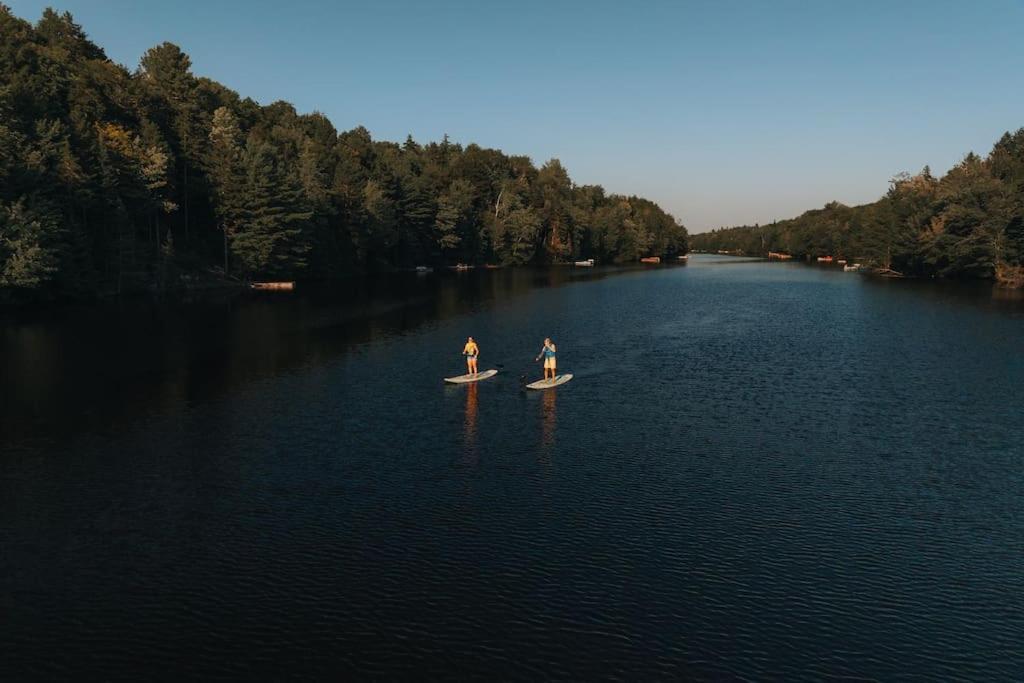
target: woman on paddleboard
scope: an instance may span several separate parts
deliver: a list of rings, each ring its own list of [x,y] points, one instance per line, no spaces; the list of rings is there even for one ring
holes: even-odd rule
[[[466,358],[468,373],[476,375],[478,372],[477,360],[479,355],[479,348],[473,338],[469,337],[464,347],[463,354]]]
[[[553,381],[556,377],[556,347],[550,338],[545,338],[541,352],[535,360],[540,360],[543,356],[544,362],[544,380],[549,379]]]

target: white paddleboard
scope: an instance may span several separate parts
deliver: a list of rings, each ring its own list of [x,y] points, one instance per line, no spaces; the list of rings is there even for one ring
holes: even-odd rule
[[[556,387],[566,383],[573,378],[573,374],[567,373],[568,374],[556,375],[554,380],[547,379],[534,382],[526,385],[526,389],[541,390]]]
[[[499,372],[495,369],[491,369],[475,374],[467,374],[448,378],[444,378],[444,382],[454,384],[470,383],[490,378]]]

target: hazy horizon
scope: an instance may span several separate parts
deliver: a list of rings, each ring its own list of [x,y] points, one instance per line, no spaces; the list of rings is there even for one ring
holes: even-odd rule
[[[465,2],[435,3],[387,2],[368,6],[315,2],[220,4],[183,0],[176,5],[142,6],[121,0],[111,2],[6,0],[16,15],[35,22],[47,5],[69,12],[111,59],[134,69],[145,50],[166,40],[177,44],[192,57],[194,73],[214,79],[261,104],[287,99],[301,112],[322,111],[340,131],[363,125],[378,139],[432,141],[448,134],[452,140],[528,155],[539,163],[557,156],[579,184],[599,183],[611,192],[642,195],[656,201],[694,232],[730,225],[761,223],[791,217],[832,200],[852,205],[873,201],[884,193],[891,175],[928,166],[941,175],[971,150],[984,155],[1004,132],[1024,126],[1024,91],[1019,86],[1024,60],[1018,37],[1024,25],[1024,3],[1002,0],[974,8],[953,3],[862,3],[853,8],[791,1],[767,7],[730,3],[653,3],[623,11],[606,2],[488,8]]]

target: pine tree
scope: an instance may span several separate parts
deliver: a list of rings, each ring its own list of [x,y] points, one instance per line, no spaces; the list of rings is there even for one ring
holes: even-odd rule
[[[191,72],[191,59],[176,45],[167,42],[152,48],[145,53],[140,62],[140,77],[166,105],[170,112],[170,125],[176,139],[176,159],[179,165],[178,176],[181,180],[178,204],[182,210],[186,246],[190,240],[190,196],[194,183],[191,178],[198,164],[198,152],[203,136],[199,124],[199,105],[195,100],[196,80]]]
[[[246,180],[241,143],[241,133],[236,116],[226,107],[220,107],[214,113],[209,140],[210,144],[207,153],[208,174],[211,180],[214,197],[214,210],[218,219],[223,239],[223,251],[224,271],[227,275],[230,269],[229,256],[232,237],[241,229],[245,215],[245,184]]]
[[[246,179],[246,201],[245,222],[231,237],[230,246],[248,275],[295,276],[305,268],[309,242],[308,232],[312,216],[297,180],[283,166],[271,145],[250,140],[245,153]]]
[[[435,220],[437,208],[433,193],[427,188],[423,177],[417,176],[407,180],[403,187],[400,211],[399,253],[396,260],[406,265],[421,261],[425,250],[425,245],[421,244],[421,238],[429,236],[431,226]]]

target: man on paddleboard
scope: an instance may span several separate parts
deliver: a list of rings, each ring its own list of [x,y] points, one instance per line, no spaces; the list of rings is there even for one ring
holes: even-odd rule
[[[473,338],[469,337],[464,347],[463,354],[466,357],[468,373],[474,375],[478,373],[477,365],[477,361],[479,354],[479,348]]]
[[[540,360],[543,356],[544,362],[544,380],[549,379],[553,381],[556,377],[556,349],[555,345],[550,338],[545,338],[542,350],[535,360]]]

